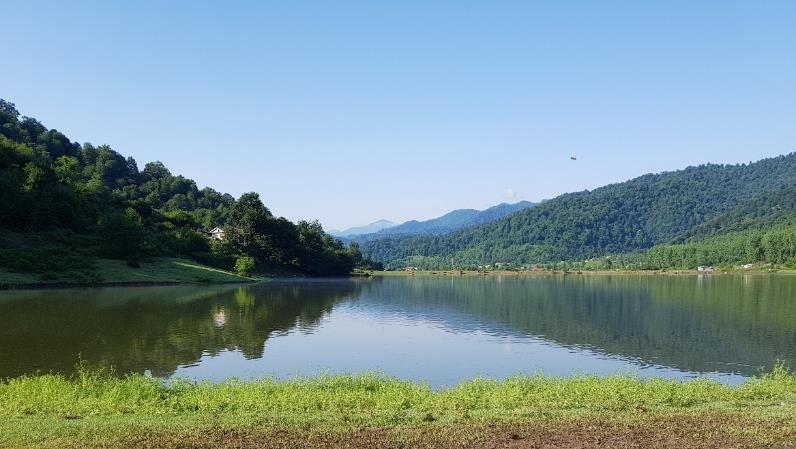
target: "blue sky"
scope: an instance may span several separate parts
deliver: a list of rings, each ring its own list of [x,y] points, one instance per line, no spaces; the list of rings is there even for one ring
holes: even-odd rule
[[[796,2],[481,1],[319,2],[286,1],[218,2],[71,2],[3,1],[3,66],[0,72],[0,96],[15,103],[23,114],[33,116],[80,142],[105,143],[140,163],[161,159],[171,170],[233,195],[256,190],[273,212],[291,219],[318,218],[330,229],[363,224],[383,218],[395,221],[430,218],[456,208],[484,208],[503,201],[537,200],[655,172],[708,162],[744,162],[796,151]]]

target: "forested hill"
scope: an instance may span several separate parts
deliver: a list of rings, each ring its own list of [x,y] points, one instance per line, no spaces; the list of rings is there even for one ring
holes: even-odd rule
[[[787,184],[770,191],[763,192],[749,200],[738,205],[675,238],[670,244],[657,245],[639,257],[622,257],[629,261],[631,265],[641,268],[692,268],[699,265],[713,265],[734,266],[750,264],[761,266],[779,266],[796,270],[796,184]]]
[[[440,236],[387,237],[367,242],[362,245],[363,254],[395,266],[410,263],[425,263],[429,265],[471,266],[502,261],[522,263],[541,263],[553,261],[580,260],[598,256],[644,250],[658,244],[669,242],[730,211],[766,194],[775,195],[778,190],[796,183],[796,153],[747,164],[729,165],[706,164],[677,171],[646,175],[624,182],[588,191],[566,194],[492,223]]]
[[[497,220],[524,209],[532,207],[536,204],[528,201],[521,201],[513,204],[502,203],[483,210],[469,209],[458,209],[436,218],[422,221],[412,220],[368,234],[350,235],[349,240],[360,242],[376,239],[386,236],[397,235],[443,234],[462,229],[479,225]]]
[[[699,240],[719,234],[750,230],[771,229],[786,226],[796,225],[796,184],[789,183],[774,189],[765,191],[719,215],[688,231],[674,240],[675,243]]]
[[[292,222],[273,215],[255,193],[243,194],[239,200],[208,187],[200,189],[193,180],[172,173],[160,162],[147,163],[141,170],[133,157],[124,157],[107,145],[77,144],[56,129],[49,129],[33,118],[21,117],[14,104],[0,99],[0,229],[7,238],[0,238],[0,269],[43,272],[52,277],[63,271],[74,272],[77,264],[82,272],[91,273],[90,258],[97,257],[126,259],[133,268],[141,259],[164,256],[188,257],[226,269],[237,267],[240,272],[276,267],[313,274],[347,274],[360,259],[358,251],[345,249],[341,242],[325,233],[318,222]],[[222,241],[211,241],[206,232],[217,225],[227,232]],[[33,248],[29,236],[47,234],[36,241],[46,243]]]

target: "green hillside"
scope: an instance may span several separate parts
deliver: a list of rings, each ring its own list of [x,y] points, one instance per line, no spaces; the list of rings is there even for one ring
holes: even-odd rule
[[[742,203],[727,212],[709,220],[702,224],[688,231],[674,240],[675,243],[698,240],[711,236],[747,230],[763,230],[792,225],[796,225],[796,184],[787,184],[778,188],[763,192],[748,201]]]
[[[670,243],[655,246],[643,254],[634,263],[643,268],[691,268],[701,265],[737,265],[760,262],[779,265],[789,268],[796,268],[796,185],[788,184],[772,190],[764,192],[718,216],[713,218],[673,239]]]
[[[121,155],[107,145],[77,144],[55,129],[49,129],[33,118],[21,116],[12,103],[0,99],[0,263],[0,271],[15,279],[35,278],[46,281],[93,282],[104,277],[100,260],[123,260],[133,271],[160,258],[186,258],[225,270],[234,270],[243,275],[260,272],[287,271],[316,275],[347,274],[362,259],[357,250],[346,249],[340,241],[326,234],[318,222],[292,222],[272,214],[256,193],[246,193],[237,199],[208,187],[199,189],[195,181],[172,173],[160,162],[149,162],[140,170],[134,158]],[[206,232],[214,227],[222,227],[226,235],[220,240],[212,240]],[[134,273],[126,273],[125,278],[138,279]],[[217,277],[199,274],[211,280]]]
[[[796,153],[747,164],[729,165],[708,164],[677,171],[646,175],[624,182],[588,191],[566,194],[503,219],[474,228],[439,236],[390,237],[363,243],[362,250],[366,256],[387,262],[387,266],[400,266],[408,263],[428,267],[456,266],[467,267],[498,262],[533,263],[582,260],[608,255],[644,251],[661,244],[703,238],[709,235],[727,233],[757,224],[764,229],[771,229],[775,223],[787,223],[792,209],[792,187],[796,182]]]

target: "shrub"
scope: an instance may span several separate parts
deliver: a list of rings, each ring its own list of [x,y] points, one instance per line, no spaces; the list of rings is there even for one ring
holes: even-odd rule
[[[251,272],[255,265],[255,262],[253,258],[249,256],[239,256],[235,263],[235,272],[241,276],[250,276]]]

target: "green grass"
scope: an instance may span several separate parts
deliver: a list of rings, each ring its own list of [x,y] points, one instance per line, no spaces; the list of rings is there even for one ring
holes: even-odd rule
[[[98,259],[96,263],[98,275],[104,282],[210,282],[214,283],[227,282],[244,282],[252,279],[229,272],[203,265],[187,259],[173,258],[161,258],[146,262],[141,262],[139,268],[130,267],[122,260]]]
[[[131,267],[123,260],[117,260],[98,258],[91,248],[97,244],[92,238],[66,230],[54,230],[23,234],[0,229],[0,287],[64,284],[139,283],[181,283],[204,282],[210,283],[243,282],[253,280],[233,273],[210,267],[187,259],[177,258],[158,258],[146,259],[139,262],[139,267]]]
[[[51,278],[43,278],[40,274],[0,270],[0,285],[10,286],[71,284],[144,283],[212,283],[245,282],[254,280],[233,273],[203,265],[187,259],[175,258],[158,258],[140,263],[138,268],[129,267],[125,261],[106,259],[93,259],[94,270],[91,277],[73,276],[68,272],[63,272]]]
[[[538,375],[513,377],[500,381],[476,379],[445,390],[432,390],[427,386],[373,374],[354,376],[324,376],[281,381],[271,379],[246,381],[230,380],[219,384],[176,381],[166,384],[139,374],[121,378],[84,372],[72,378],[56,375],[21,377],[0,383],[0,447],[125,447],[126,443],[143,435],[163,434],[178,441],[205,433],[232,432],[241,435],[312,430],[324,434],[348,433],[384,428],[417,432],[431,426],[441,432],[452,427],[581,421],[585,419],[618,423],[639,420],[649,422],[694,415],[706,419],[754,419],[759,430],[739,424],[734,433],[760,433],[757,437],[787,439],[796,434],[796,376],[780,366],[770,373],[733,387],[705,379],[681,382],[625,376],[556,378]],[[771,429],[785,429],[782,435],[760,430],[770,425]]]

